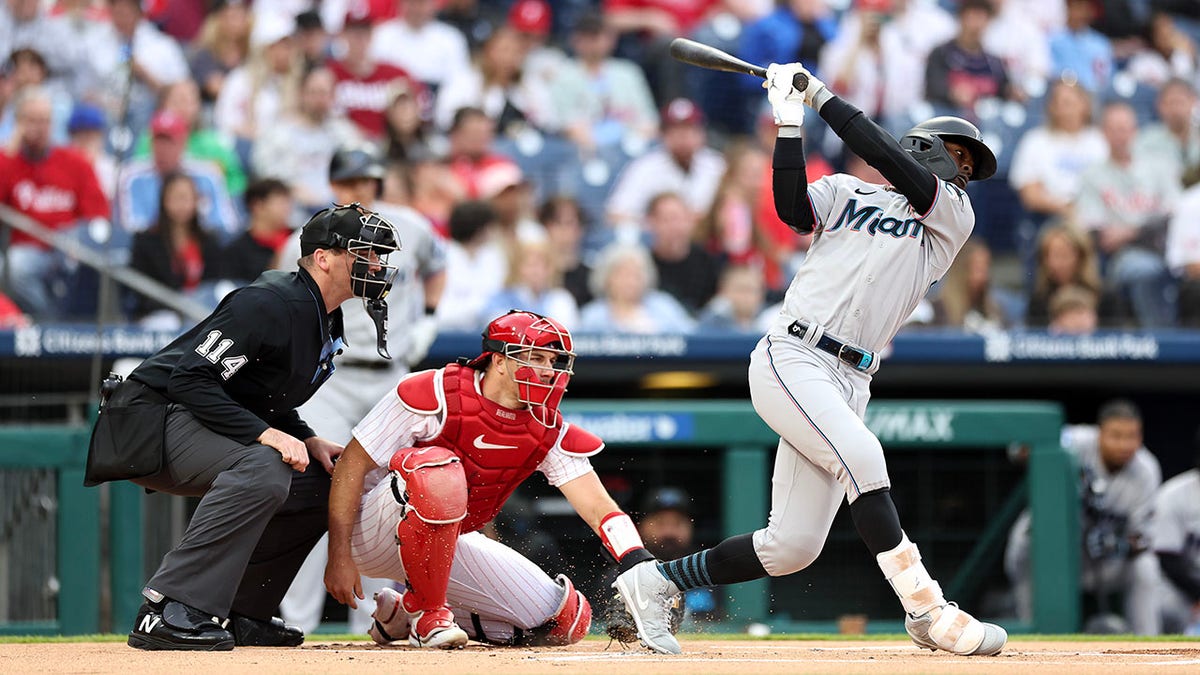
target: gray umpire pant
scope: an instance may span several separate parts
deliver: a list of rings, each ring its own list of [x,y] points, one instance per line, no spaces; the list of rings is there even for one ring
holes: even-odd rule
[[[146,587],[220,618],[234,613],[262,620],[271,618],[305,557],[326,530],[330,477],[320,464],[312,463],[304,473],[294,471],[274,448],[260,444],[245,445],[210,430],[182,406],[170,404],[166,424],[164,467],[159,473],[132,481],[148,489],[175,495],[202,497],[179,544],[167,554]]]

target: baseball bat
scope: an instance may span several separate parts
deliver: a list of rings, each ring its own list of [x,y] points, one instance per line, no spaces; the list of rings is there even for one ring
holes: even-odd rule
[[[747,74],[766,79],[766,69],[737,58],[732,55],[708,45],[684,38],[676,38],[671,42],[669,50],[672,57],[682,62],[708,69]],[[797,73],[792,80],[793,87],[798,91],[804,91],[808,84],[808,77],[802,73]]]

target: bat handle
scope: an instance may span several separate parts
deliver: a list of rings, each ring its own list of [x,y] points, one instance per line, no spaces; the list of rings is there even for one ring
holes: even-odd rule
[[[808,87],[808,77],[803,73],[796,73],[793,78],[792,83],[793,87],[799,92],[803,92]],[[766,69],[761,67],[751,67],[750,74],[766,79],[767,75]]]

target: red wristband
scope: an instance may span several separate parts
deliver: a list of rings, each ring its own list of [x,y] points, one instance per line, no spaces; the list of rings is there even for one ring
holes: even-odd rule
[[[599,532],[604,546],[615,559],[619,561],[627,554],[637,549],[644,548],[644,544],[632,520],[625,512],[615,511],[605,516],[600,523]]]

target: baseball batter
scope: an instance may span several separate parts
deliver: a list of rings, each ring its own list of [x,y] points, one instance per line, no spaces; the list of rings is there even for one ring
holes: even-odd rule
[[[626,568],[651,559],[629,516],[621,512],[602,485],[587,458],[604,449],[600,438],[563,420],[558,409],[575,361],[569,332],[555,320],[515,310],[492,321],[483,332],[483,352],[474,359],[411,375],[401,380],[354,429],[353,437],[335,470],[330,500],[327,588],[336,599],[352,607],[364,598],[359,575],[405,581],[406,591],[380,590],[369,635],[380,644],[406,639],[414,647],[461,648],[470,637],[490,643],[521,645],[567,645],[582,639],[591,623],[591,605],[564,574],[554,579],[517,552],[477,531],[496,515],[510,494],[535,470],[542,472],[600,537],[608,552]]]
[[[387,343],[394,357],[386,360],[377,351],[376,328],[365,312],[346,313],[344,353],[338,363],[338,377],[302,406],[300,412],[318,428],[324,437],[348,443],[353,426],[425,355],[436,335],[435,313],[445,281],[445,251],[427,219],[408,207],[375,201],[386,171],[377,152],[369,146],[352,146],[339,149],[330,160],[329,182],[337,203],[357,203],[376,210],[392,224],[402,247],[390,257],[398,271],[388,300]],[[313,548],[280,606],[283,618],[310,633],[319,625],[326,600],[321,581],[326,562],[324,540]],[[293,269],[299,254],[299,236],[293,236],[278,257],[282,269]],[[365,630],[370,623],[371,604],[369,600],[349,615],[351,631]],[[385,582],[367,581],[372,593],[382,587]]]
[[[798,233],[816,233],[809,253],[788,289],[779,318],[751,355],[749,382],[755,411],[781,436],[774,468],[771,511],[766,528],[728,539],[713,548],[674,561],[641,563],[620,575],[614,584],[636,622],[642,642],[660,653],[680,653],[679,644],[670,633],[667,604],[677,593],[693,588],[791,574],[807,567],[818,557],[842,499],[849,501],[855,526],[904,608],[906,629],[918,646],[966,655],[991,655],[1003,649],[1008,635],[1001,627],[981,622],[948,601],[923,564],[918,549],[903,533],[890,493],[890,483],[881,444],[863,422],[871,378],[879,366],[878,351],[888,343],[930,287],[944,275],[973,228],[974,214],[964,189],[970,179],[985,179],[995,172],[996,160],[972,124],[954,117],[936,117],[910,130],[899,143],[859,110],[833,94],[800,64],[770,65],[765,84],[779,130],[773,161],[773,190],[777,214]],[[850,149],[878,170],[891,185],[871,184],[843,173],[807,183],[801,130],[806,105],[813,107]],[[809,78],[806,90],[797,92],[790,83],[798,72]]]
[[[1153,521],[1151,529],[1153,547],[1163,574],[1160,594],[1164,632],[1185,632],[1192,635],[1200,635],[1200,432],[1196,439],[1196,467],[1166,481],[1155,496]]]

